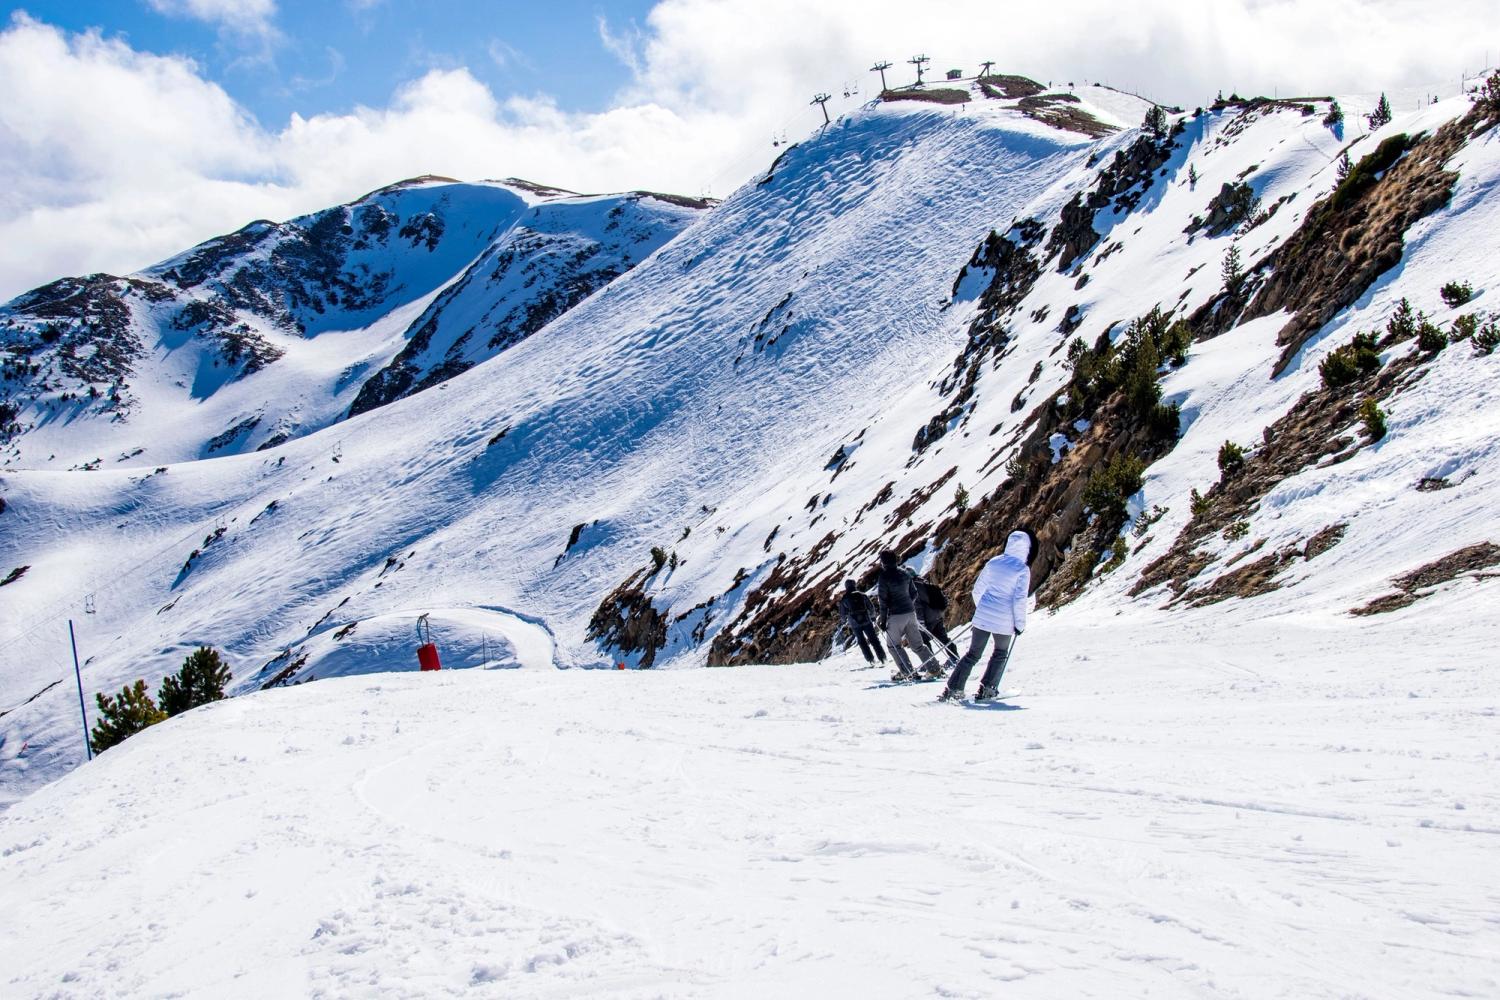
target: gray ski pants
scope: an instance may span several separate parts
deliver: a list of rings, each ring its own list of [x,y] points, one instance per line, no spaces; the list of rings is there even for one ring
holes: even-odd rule
[[[954,669],[947,686],[957,694],[962,694],[973,668],[981,657],[990,639],[994,639],[995,645],[981,682],[981,688],[997,688],[1006,665],[1014,637],[1003,633],[990,633],[974,627],[971,631],[970,647]]]
[[[919,626],[915,612],[888,616],[886,635],[888,644],[899,669],[903,672],[913,671],[908,655],[902,647],[903,639],[909,644],[913,652],[921,656],[921,668],[926,669],[934,664],[934,656]]]

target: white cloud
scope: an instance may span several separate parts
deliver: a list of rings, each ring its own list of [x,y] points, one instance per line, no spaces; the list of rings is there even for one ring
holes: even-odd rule
[[[719,196],[769,162],[771,133],[786,128],[794,138],[822,119],[807,99],[818,89],[836,93],[830,111],[854,105],[874,92],[873,59],[893,60],[892,83],[910,77],[904,60],[919,49],[934,57],[933,71],[995,59],[998,69],[1054,80],[1101,80],[1192,107],[1217,91],[1358,93],[1440,81],[1455,90],[1461,69],[1477,66],[1485,45],[1498,52],[1489,0],[1448,0],[1442,18],[1410,0],[1219,0],[1188,6],[1162,0],[1142,0],[1125,13],[1114,0],[1073,0],[1063,17],[1044,6],[999,10],[993,0],[947,0],[940,12],[893,0],[661,0],[641,26],[621,31],[600,22],[600,34],[633,69],[633,80],[603,113],[571,114],[544,95],[499,97],[461,66],[432,69],[398,89],[384,106],[296,116],[279,131],[262,128],[189,59],[143,53],[95,32],[75,36],[18,14],[0,37],[0,218],[0,300],[61,274],[133,270],[257,217],[284,218],[333,204],[404,177],[430,172],[471,179],[514,175],[578,190],[649,188],[698,195],[708,183]],[[151,0],[208,15],[234,7],[247,21],[215,23],[271,26],[272,0]],[[843,100],[845,82],[857,82],[863,94]]]
[[[203,21],[235,34],[264,38],[275,35],[273,23],[277,10],[276,0],[146,0],[150,7],[160,13],[171,16],[184,17]]]
[[[486,47],[486,53],[497,68],[504,70],[535,72],[536,67],[533,61],[522,51],[497,37],[489,40]]]
[[[639,75],[643,69],[643,62],[641,52],[643,46],[642,31],[632,22],[628,28],[618,30],[612,29],[606,17],[601,14],[596,17],[596,24],[601,44],[606,51],[613,55],[634,74]]]

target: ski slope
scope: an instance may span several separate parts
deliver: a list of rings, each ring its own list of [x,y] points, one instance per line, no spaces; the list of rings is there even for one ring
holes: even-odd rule
[[[1340,141],[1366,149],[1399,130],[1432,131],[1469,110],[1459,97],[1398,117],[1378,135],[1335,137],[1315,113],[1231,108],[1188,118],[1180,145],[1132,211],[1097,213],[1102,240],[1066,274],[1049,261],[1012,319],[1006,349],[982,365],[968,409],[932,447],[916,453],[912,436],[949,402],[939,386],[966,345],[979,306],[959,277],[985,235],[1029,216],[1053,225],[1061,208],[1139,135],[1133,130],[1097,140],[1028,118],[1013,101],[974,101],[956,108],[904,102],[866,106],[787,150],[767,171],[596,293],[499,355],[424,391],[268,450],[158,466],[69,472],[30,465],[5,467],[0,572],[29,567],[1,592],[7,655],[0,686],[0,802],[14,800],[79,764],[66,621],[76,620],[88,694],[144,678],[151,687],[202,642],[224,651],[238,692],[366,670],[412,669],[414,653],[401,637],[428,610],[456,664],[548,662],[565,667],[644,661],[589,639],[589,622],[606,593],[651,566],[653,546],[676,557],[641,587],[668,624],[657,666],[701,666],[711,642],[785,562],[808,558],[811,578],[861,574],[878,548],[952,510],[960,483],[977,499],[998,489],[1031,413],[1067,383],[1066,348],[1073,335],[1091,342],[1158,305],[1190,312],[1217,294],[1220,262],[1237,238],[1249,264],[1278,244],[1332,187]],[[1288,573],[1281,590],[1216,606],[1227,624],[1292,613],[1339,616],[1388,590],[1388,581],[1463,546],[1493,540],[1499,356],[1477,357],[1457,343],[1428,363],[1423,380],[1389,403],[1391,434],[1343,463],[1309,469],[1272,491],[1238,541],[1213,541],[1219,573],[1260,544],[1269,552],[1347,518],[1347,541]],[[1118,571],[1091,581],[1079,603],[1090,615],[1160,608],[1166,594],[1127,595],[1141,568],[1162,553],[1188,518],[1190,492],[1216,480],[1215,452],[1227,437],[1248,446],[1318,381],[1317,362],[1356,330],[1381,326],[1402,296],[1446,326],[1456,314],[1437,299],[1444,280],[1471,280],[1476,310],[1495,309],[1499,129],[1460,150],[1453,202],[1411,228],[1403,261],[1308,344],[1285,375],[1270,377],[1282,316],[1266,316],[1194,346],[1184,366],[1163,376],[1167,401],[1182,403],[1183,436],[1130,502],[1133,519],[1157,505],[1167,510]],[[1276,214],[1241,234],[1184,233],[1222,185],[1243,178]],[[1110,123],[1139,122],[1146,103],[1102,88],[1081,88],[1077,106]],[[449,289],[456,316],[483,315],[485,258]],[[1391,618],[1413,631],[1450,598],[1446,586]],[[1422,477],[1452,475],[1454,489],[1417,492]],[[1058,331],[1068,305],[1084,317],[1075,335]],[[578,209],[600,231],[599,204]]]
[[[210,642],[228,655],[239,691],[252,690],[276,676],[280,655],[354,622],[400,609],[505,606],[549,624],[562,665],[601,663],[601,652],[584,637],[588,620],[603,594],[704,513],[748,491],[780,504],[763,489],[798,466],[822,465],[855,418],[873,418],[909,385],[913,372],[945,365],[956,329],[943,309],[954,274],[997,218],[1007,217],[1086,157],[1087,140],[998,107],[986,115],[875,106],[785,154],[769,184],[752,183],[612,284],[499,356],[426,391],[269,450],[168,466],[161,472],[105,467],[83,476],[30,468],[5,473],[8,533],[0,538],[0,563],[31,565],[25,578],[7,588],[21,666],[0,673],[6,745],[27,744],[0,772],[6,790],[28,788],[74,764],[70,705],[57,687],[41,693],[68,655],[62,614],[70,593],[96,592],[98,613],[81,621],[85,683],[91,692],[174,670],[191,644]],[[714,559],[694,559],[694,578],[723,589],[737,569],[729,560],[760,526],[742,523]],[[784,329],[775,344],[755,344],[755,326],[777,306]],[[565,553],[571,530],[590,525],[583,545]],[[698,538],[708,543],[725,535],[709,525]]]
[[[935,686],[870,689],[884,676],[845,654],[817,665],[690,671],[468,671],[350,677],[230,699],[159,725],[0,813],[0,992],[8,996],[673,997],[806,996],[1405,998],[1500,994],[1500,885],[1492,875],[1500,828],[1500,791],[1493,780],[1500,679],[1484,663],[1500,638],[1491,603],[1472,585],[1430,615],[1422,655],[1412,656],[1405,624],[1311,615],[1226,627],[1209,611],[1181,615],[1167,628],[1149,612],[1040,620],[1018,644],[1001,704],[969,708],[932,704]]]

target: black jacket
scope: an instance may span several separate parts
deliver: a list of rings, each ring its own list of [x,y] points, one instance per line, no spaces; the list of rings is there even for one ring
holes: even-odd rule
[[[840,601],[838,607],[843,620],[851,624],[856,625],[869,624],[875,616],[875,610],[873,604],[865,594],[858,592],[846,592]]]
[[[915,594],[915,602],[918,615],[923,621],[933,618],[942,618],[943,614],[947,607],[946,597],[939,587],[922,578],[914,576]]]
[[[898,566],[893,568],[882,567],[877,574],[877,590],[882,615],[887,618],[891,616],[912,613],[916,610],[916,587],[910,573],[903,567]]]

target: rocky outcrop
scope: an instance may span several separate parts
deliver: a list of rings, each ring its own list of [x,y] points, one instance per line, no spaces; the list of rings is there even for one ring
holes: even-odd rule
[[[667,615],[656,608],[643,589],[653,575],[650,569],[642,569],[631,575],[603,600],[590,619],[586,636],[612,651],[638,656],[639,667],[648,668],[654,664],[657,653],[667,642]]]
[[[1424,376],[1425,357],[1415,352],[1401,357],[1384,368],[1337,387],[1321,387],[1308,393],[1264,431],[1261,445],[1248,453],[1239,469],[1225,474],[1201,497],[1193,516],[1166,552],[1144,569],[1130,590],[1132,597],[1166,585],[1170,604],[1183,599],[1197,604],[1212,596],[1252,596],[1234,578],[1225,584],[1200,584],[1199,576],[1219,559],[1201,546],[1249,519],[1267,494],[1283,481],[1310,467],[1343,463],[1370,442],[1365,436],[1351,436],[1347,430],[1359,422],[1359,406],[1367,399],[1383,401]],[[1295,553],[1310,559],[1338,540],[1316,536]],[[1288,558],[1279,558],[1275,570],[1284,568]]]
[[[351,417],[444,382],[529,337],[639,263],[681,228],[685,217],[681,211],[662,210],[655,202],[701,211],[708,202],[638,193],[621,197],[609,211],[601,233],[593,233],[585,226],[570,227],[564,214],[546,205],[535,207],[526,218],[470,266],[461,278],[444,291],[408,328],[406,344],[392,361],[365,381],[348,410]]]
[[[983,93],[988,97],[996,99],[1019,99],[1045,93],[1046,87],[1034,80],[1023,76],[1006,74],[993,74],[981,77],[977,81]]]
[[[1009,339],[1006,323],[1031,290],[1041,273],[1041,263],[1036,250],[1047,230],[1035,219],[1027,219],[1015,224],[1002,236],[993,231],[977,249],[954,282],[954,296],[974,273],[990,273],[990,279],[979,297],[979,313],[969,326],[969,341],[954,360],[951,373],[942,380],[941,391],[949,397],[949,404],[917,432],[912,449],[919,454],[948,431],[971,405],[975,385],[985,359],[1002,351]]]
[[[1059,222],[1053,229],[1046,248],[1048,255],[1058,254],[1058,271],[1068,271],[1076,260],[1096,245],[1101,236],[1092,226],[1097,212],[1109,207],[1122,214],[1132,211],[1155,181],[1157,171],[1169,161],[1183,127],[1180,121],[1168,138],[1159,141],[1144,133],[1127,148],[1117,151],[1111,163],[1099,173],[1093,186],[1087,193],[1079,192],[1062,208]]]
[[[1500,114],[1479,102],[1466,116],[1447,123],[1431,136],[1394,135],[1360,160],[1332,193],[1311,209],[1296,233],[1281,245],[1260,268],[1266,272],[1265,282],[1245,310],[1241,322],[1287,309],[1294,313],[1277,337],[1283,349],[1272,374],[1279,375],[1311,337],[1341,310],[1357,301],[1380,276],[1399,264],[1404,250],[1404,234],[1412,224],[1447,204],[1458,176],[1445,165],[1466,141],[1493,128]]]

